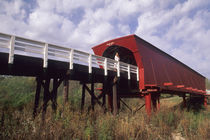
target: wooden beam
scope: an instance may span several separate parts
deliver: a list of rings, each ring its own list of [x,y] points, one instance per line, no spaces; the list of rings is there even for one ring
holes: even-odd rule
[[[91,86],[91,107],[93,111],[94,109],[95,102],[94,93],[94,83],[92,81]]]
[[[69,87],[69,83],[68,79],[64,79],[63,83],[64,87],[63,88],[63,93],[64,103],[65,105],[68,101],[68,97]]]
[[[145,104],[144,104],[141,106],[132,113],[134,114],[139,111],[139,110],[145,106]]]
[[[56,111],[57,107],[57,94],[58,84],[58,80],[59,79],[55,78],[53,80],[53,89],[51,95],[52,107],[53,111]]]
[[[33,114],[33,118],[35,118],[37,114],[37,109],[39,105],[39,102],[41,90],[41,83],[42,79],[39,77],[37,77],[36,80],[37,85],[36,88],[35,98],[34,107]]]
[[[121,99],[119,100],[132,112],[133,112],[131,108]]]
[[[82,87],[82,94],[81,107],[81,111],[85,110],[84,109],[85,99],[85,84],[83,84]]]
[[[85,85],[85,88],[91,96],[91,98],[92,96],[94,100],[101,106],[102,106],[102,104],[94,94],[94,91],[92,94],[91,90],[86,86],[88,85]]]
[[[44,103],[43,104],[42,119],[43,121],[45,118],[46,111],[47,107],[47,104],[50,98],[49,89],[50,82],[50,78],[48,78],[45,80],[44,87],[44,94],[43,101]]]
[[[116,115],[118,114],[118,110],[117,101],[117,77],[115,77],[114,80],[114,84],[112,88],[113,88],[113,114]]]

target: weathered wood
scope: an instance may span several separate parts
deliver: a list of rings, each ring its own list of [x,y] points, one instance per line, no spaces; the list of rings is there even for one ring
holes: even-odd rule
[[[85,110],[84,109],[85,99],[85,84],[83,84],[82,87],[82,94],[81,107],[81,111]]]
[[[113,92],[113,114],[116,115],[118,114],[118,110],[117,101],[118,97],[117,96],[117,77],[114,78]]]
[[[68,97],[69,87],[69,82],[66,78],[63,82],[64,88],[63,86],[63,91],[64,103],[65,105],[68,101]]]
[[[117,95],[117,103],[118,111],[120,108],[120,97],[121,96]]]
[[[55,112],[57,108],[57,94],[58,84],[58,80],[59,79],[55,78],[53,80],[53,89],[51,95],[52,93],[51,97],[52,96],[51,98],[52,102],[52,108]]]
[[[92,81],[91,86],[91,107],[93,111],[94,109],[95,103],[94,90],[94,83]]]
[[[157,110],[157,97],[156,93],[152,94],[151,95],[152,107],[154,112],[158,111]]]
[[[124,101],[120,99],[121,103],[122,102],[132,113],[133,111]]]
[[[102,100],[102,106],[105,107],[106,103],[106,95],[104,90],[103,92],[102,95],[103,93]]]
[[[186,95],[184,93],[183,98],[183,106],[184,108],[187,107],[186,102]]]
[[[144,104],[141,106],[132,113],[134,114],[146,105]]]
[[[50,82],[50,78],[48,78],[45,80],[44,87],[44,94],[43,101],[44,103],[43,104],[42,119],[43,121],[45,118],[45,116],[48,102],[50,98],[49,89]]]
[[[37,114],[37,109],[39,105],[39,102],[41,90],[41,79],[42,78],[38,77],[36,79],[37,86],[36,87],[35,100],[34,104],[33,117],[35,118]]]
[[[96,102],[101,106],[102,106],[102,104],[94,94],[94,92],[90,92],[92,91],[86,86],[88,85],[85,85],[85,89],[87,90],[91,97],[93,97],[93,98],[95,101]]]

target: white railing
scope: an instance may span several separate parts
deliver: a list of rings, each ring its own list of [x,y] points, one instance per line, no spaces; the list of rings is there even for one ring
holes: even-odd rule
[[[13,64],[14,60],[14,55],[20,55],[33,57],[42,58],[43,60],[43,67],[46,68],[48,67],[48,60],[55,60],[69,63],[69,69],[73,69],[73,65],[74,63],[88,66],[88,72],[92,74],[92,69],[93,67],[100,68],[104,69],[104,75],[107,76],[108,74],[108,70],[117,72],[117,76],[120,77],[120,73],[125,72],[128,74],[128,78],[130,81],[131,77],[131,73],[136,74],[137,79],[135,80],[139,81],[139,72],[138,67],[133,65],[122,62],[119,62],[112,59],[99,56],[84,52],[70,48],[60,46],[46,43],[29,39],[24,38],[16,36],[0,33],[0,52],[9,53],[9,57],[8,62],[9,64]]]

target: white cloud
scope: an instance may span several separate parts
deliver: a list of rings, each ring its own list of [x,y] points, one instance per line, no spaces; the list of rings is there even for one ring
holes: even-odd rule
[[[200,0],[201,1],[193,1],[189,0],[182,3],[178,3],[170,9],[160,9],[157,7],[150,11],[144,13],[139,16],[138,21],[138,26],[136,32],[137,35],[139,35],[158,47],[162,49],[196,70],[209,77],[210,77],[210,72],[207,68],[210,64],[210,60],[208,54],[210,52],[209,41],[210,36],[209,31],[210,31],[209,18],[210,13],[206,9],[207,5],[209,5],[209,2]]]
[[[0,11],[1,13],[5,13],[5,15],[10,16],[17,16],[18,14],[18,18],[22,18],[21,19],[25,17],[25,9],[24,11],[23,7],[26,6],[24,2],[21,0],[17,0],[15,1],[0,1]]]
[[[118,24],[118,30],[123,34],[132,34],[130,33],[130,29],[129,25],[123,24]]]

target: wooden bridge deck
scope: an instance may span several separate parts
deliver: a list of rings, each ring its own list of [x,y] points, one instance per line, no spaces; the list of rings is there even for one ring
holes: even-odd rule
[[[119,77],[123,81],[133,81],[137,82],[139,78],[138,73],[138,67],[136,66],[116,61],[115,60],[95,55],[77,50],[57,45],[47,43],[24,38],[6,34],[0,33],[0,74],[3,75],[33,76],[36,77],[40,75],[44,77],[47,76],[52,78],[57,77],[57,78],[65,76],[66,79],[76,80],[90,82],[90,80],[96,82],[102,83],[106,79],[112,78],[115,76]]]
[[[43,68],[43,59],[39,58],[25,56],[17,55],[14,56],[14,63],[12,64],[8,64],[9,53],[0,53],[0,67],[1,65],[0,71],[0,75],[4,75],[23,76],[29,76],[33,77],[42,76],[43,78],[47,77],[54,78],[66,77],[64,78],[70,80],[75,80],[87,83],[91,83],[92,81],[95,83],[102,83],[106,80],[112,79],[117,75],[117,71],[109,71],[108,69],[108,73],[107,76],[104,76],[104,70],[100,68],[96,68],[94,67],[93,66],[92,71],[91,75],[88,71],[88,66],[79,64],[73,64],[74,69],[70,70],[69,69],[69,63],[67,62],[58,61],[54,60],[48,60],[48,66],[47,68]],[[128,80],[127,75],[127,73],[120,72],[120,80],[126,82],[131,81],[131,80]],[[136,76],[133,74],[131,74],[132,83],[133,82],[137,82],[136,80]]]

